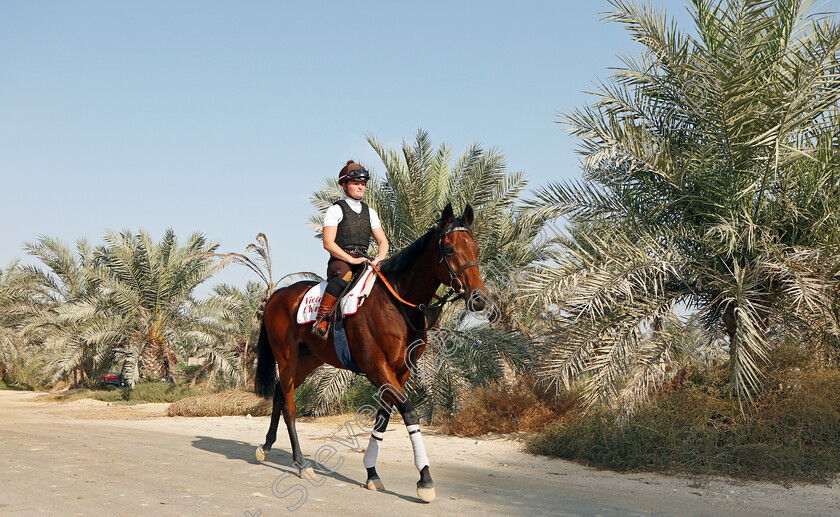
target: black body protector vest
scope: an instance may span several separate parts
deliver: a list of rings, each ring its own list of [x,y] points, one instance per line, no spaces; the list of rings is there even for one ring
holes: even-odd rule
[[[335,203],[342,209],[343,217],[337,227],[337,231],[335,240],[336,244],[349,254],[354,255],[366,255],[370,244],[372,233],[369,208],[367,204],[363,202],[361,212],[358,214],[351,209],[346,200],[340,200]]]

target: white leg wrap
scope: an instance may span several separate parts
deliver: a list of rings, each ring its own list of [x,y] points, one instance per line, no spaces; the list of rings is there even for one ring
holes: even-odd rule
[[[375,467],[377,462],[380,447],[380,443],[384,437],[384,433],[373,431],[370,438],[369,443],[363,458],[363,463],[365,468]]]
[[[429,463],[420,430],[420,426],[415,424],[415,425],[406,426],[413,448],[415,465],[419,471],[430,464]]]

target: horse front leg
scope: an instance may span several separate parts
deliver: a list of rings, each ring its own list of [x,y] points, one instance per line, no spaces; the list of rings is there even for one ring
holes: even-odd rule
[[[405,401],[398,405],[400,411],[406,426],[412,445],[414,456],[415,465],[420,473],[420,479],[417,483],[417,495],[425,501],[432,502],[436,496],[433,482],[430,474],[429,463],[422,437],[420,430],[420,420],[411,401],[406,397]]]
[[[389,404],[384,404],[378,409],[373,431],[369,440],[369,443],[363,458],[363,462],[367,472],[367,480],[365,484],[366,488],[370,490],[383,490],[384,486],[376,471],[376,467],[380,446],[389,422],[392,406]]]
[[[420,474],[420,479],[417,483],[417,494],[423,501],[432,502],[436,496],[433,481],[430,474],[429,462],[420,430],[420,420],[412,403],[396,382],[395,376],[385,374],[386,381],[375,383],[379,388],[379,398],[386,405],[395,404],[402,416],[412,444],[415,465]],[[394,380],[394,383],[386,382],[388,377]]]

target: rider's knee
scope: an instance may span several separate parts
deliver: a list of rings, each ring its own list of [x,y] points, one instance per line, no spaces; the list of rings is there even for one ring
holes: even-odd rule
[[[333,277],[328,283],[326,289],[326,293],[338,298],[342,293],[349,283],[340,277]]]

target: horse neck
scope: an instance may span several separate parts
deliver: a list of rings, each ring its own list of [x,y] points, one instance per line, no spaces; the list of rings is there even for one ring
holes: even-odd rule
[[[393,283],[396,289],[404,300],[417,304],[429,304],[441,284],[437,276],[437,250],[438,236],[437,231],[429,241],[428,245],[415,259],[412,264],[403,271],[395,276]]]

